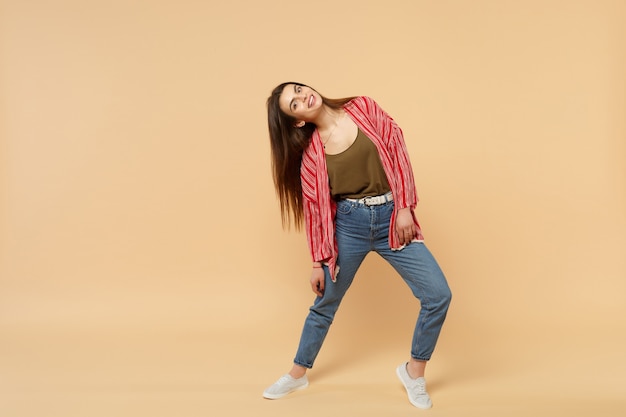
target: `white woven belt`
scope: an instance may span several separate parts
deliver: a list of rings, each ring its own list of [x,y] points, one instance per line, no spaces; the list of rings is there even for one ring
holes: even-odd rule
[[[393,201],[393,196],[391,192],[389,192],[383,195],[366,197],[359,199],[352,199],[346,198],[347,201],[363,204],[369,206],[381,205],[391,201]]]

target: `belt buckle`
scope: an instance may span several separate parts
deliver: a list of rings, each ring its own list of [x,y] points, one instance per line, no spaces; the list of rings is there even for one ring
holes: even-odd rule
[[[364,199],[364,204],[367,206],[371,206],[381,204],[377,202],[379,198],[378,196],[369,196]]]

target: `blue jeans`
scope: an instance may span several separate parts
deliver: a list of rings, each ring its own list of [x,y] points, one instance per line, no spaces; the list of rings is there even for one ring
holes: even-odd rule
[[[394,202],[376,206],[369,206],[345,200],[337,202],[336,235],[338,246],[338,259],[337,263],[340,268],[336,282],[332,282],[328,268],[324,265],[325,279],[325,290],[322,297],[316,297],[306,319],[294,363],[308,368],[312,367],[343,297],[350,286],[357,271],[365,257],[370,251],[374,251],[386,259],[407,283],[415,297],[420,300],[421,308],[414,331],[411,354],[414,359],[427,361],[431,357],[445,319],[451,298],[451,292],[444,276],[436,261],[424,244],[420,242],[411,243],[401,250],[391,251],[388,242],[390,220],[394,209]]]

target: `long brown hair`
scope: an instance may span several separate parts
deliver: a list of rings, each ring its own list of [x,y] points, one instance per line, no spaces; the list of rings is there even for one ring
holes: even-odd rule
[[[293,223],[297,230],[301,229],[304,220],[302,190],[300,170],[303,153],[310,143],[312,135],[317,127],[312,123],[307,123],[301,128],[296,127],[296,119],[284,113],[279,106],[279,99],[285,87],[291,84],[308,87],[304,84],[293,82],[287,82],[279,85],[273,90],[267,101],[269,134],[270,140],[273,178],[276,191],[280,203],[281,215],[283,227],[288,227]],[[324,104],[333,109],[338,110],[355,97],[330,99],[320,95]]]

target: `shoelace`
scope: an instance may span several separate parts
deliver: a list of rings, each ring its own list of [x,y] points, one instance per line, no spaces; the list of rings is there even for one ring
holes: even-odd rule
[[[288,375],[284,375],[280,377],[278,383],[283,383],[290,382],[294,379],[292,377],[291,379]]]
[[[414,381],[411,388],[412,388],[412,392],[417,395],[422,395],[426,393],[425,384],[423,381]]]

